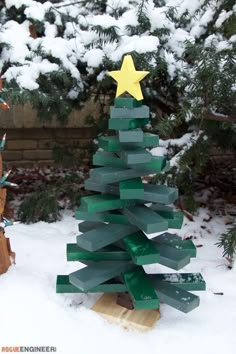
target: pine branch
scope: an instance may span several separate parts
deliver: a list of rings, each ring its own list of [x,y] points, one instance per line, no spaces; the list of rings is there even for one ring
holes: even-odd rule
[[[210,120],[222,122],[232,123],[236,123],[236,116],[232,115],[232,116],[221,115],[215,114],[211,112],[206,112],[206,111],[202,114],[204,114],[204,118],[208,120]]]

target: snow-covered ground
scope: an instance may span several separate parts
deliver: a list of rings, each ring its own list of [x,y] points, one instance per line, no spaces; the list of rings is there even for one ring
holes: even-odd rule
[[[207,283],[207,292],[197,292],[201,299],[200,307],[187,314],[182,313],[164,304],[161,304],[161,319],[150,332],[143,333],[125,330],[115,325],[111,325],[89,308],[99,295],[69,294],[56,294],[55,290],[56,276],[60,274],[67,274],[79,268],[79,262],[66,262],[66,243],[73,243],[78,232],[78,222],[69,214],[64,214],[62,221],[51,224],[41,222],[31,225],[18,224],[7,228],[6,233],[10,238],[13,249],[16,253],[16,265],[11,267],[7,273],[0,276],[0,346],[48,346],[57,346],[57,353],[70,354],[113,354],[124,353],[141,354],[145,353],[176,354],[219,354],[223,353],[232,354],[236,353],[236,272],[228,270],[226,262],[222,257],[222,251],[215,246],[219,236],[225,229],[223,219],[216,217],[208,222],[202,220],[207,217],[207,211],[202,209],[196,217],[194,223],[186,220],[183,229],[177,233],[185,236],[193,236],[196,245],[200,245],[197,258],[192,260],[191,264],[184,268],[182,272],[201,272]],[[150,267],[152,271],[158,269],[162,272],[167,272],[172,270],[157,265]],[[223,293],[223,295],[217,295],[213,293]]]

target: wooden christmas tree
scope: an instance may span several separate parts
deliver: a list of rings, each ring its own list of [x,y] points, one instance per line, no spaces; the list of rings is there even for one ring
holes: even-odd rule
[[[77,243],[67,245],[67,261],[80,261],[87,266],[68,275],[58,275],[57,280],[57,293],[101,292],[106,293],[118,293],[118,303],[127,307],[139,310],[157,309],[160,301],[165,303],[183,312],[188,312],[199,306],[199,297],[188,291],[205,290],[205,283],[200,273],[185,273],[147,274],[142,266],[153,264],[161,264],[171,269],[178,270],[189,264],[191,257],[196,257],[196,249],[191,240],[182,240],[179,236],[166,232],[170,228],[180,229],[183,221],[183,215],[168,205],[174,202],[178,196],[178,190],[162,185],[150,185],[143,182],[142,177],[152,174],[156,174],[167,168],[168,164],[164,156],[152,156],[148,149],[158,145],[158,135],[143,132],[142,127],[149,123],[149,108],[142,104],[142,94],[140,86],[140,82],[149,72],[136,71],[131,56],[127,54],[124,58],[121,70],[108,73],[117,81],[117,96],[127,92],[133,97],[118,97],[110,111],[109,129],[114,130],[115,134],[111,136],[104,136],[99,138],[99,151],[93,155],[93,165],[98,166],[90,171],[90,176],[85,183],[85,189],[98,193],[91,196],[81,198],[81,205],[76,213],[76,219],[85,221],[79,224],[79,231],[83,233],[77,236]],[[146,235],[163,232],[161,235],[152,238]]]

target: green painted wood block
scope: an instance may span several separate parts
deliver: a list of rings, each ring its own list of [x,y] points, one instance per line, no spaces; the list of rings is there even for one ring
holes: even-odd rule
[[[132,143],[143,142],[144,136],[143,131],[139,128],[132,130],[119,130],[118,134],[118,138],[120,143]]]
[[[119,108],[112,106],[110,108],[110,118],[113,119],[119,119],[124,118],[122,119],[132,118],[145,119],[145,118],[149,119],[150,113],[149,107],[145,105],[140,106],[142,107],[128,108]]]
[[[81,199],[80,211],[91,212],[98,212],[110,210],[118,209],[135,205],[135,201],[129,200],[122,200],[117,196],[116,196],[109,194],[102,194],[98,195],[95,195],[83,197]]]
[[[125,162],[121,159],[116,156],[113,153],[105,151],[98,151],[100,152],[96,152],[93,156],[93,165],[98,166],[102,166],[119,167],[127,167]]]
[[[169,273],[163,274],[149,274],[148,275],[151,280],[154,279],[159,280],[172,284],[181,289],[188,291],[202,291],[206,290],[206,283],[204,279],[200,273]]]
[[[124,160],[127,165],[134,164],[140,164],[147,163],[152,160],[152,155],[146,150],[142,148],[128,149],[125,148],[125,149],[120,152],[120,157]]]
[[[152,156],[151,161],[147,163],[130,164],[129,168],[130,167],[134,169],[142,169],[148,173],[154,173],[161,172],[164,168],[166,165],[166,157]]]
[[[98,143],[99,147],[103,149],[107,152],[116,152],[120,151],[124,149],[129,149],[150,147],[157,146],[159,142],[159,138],[158,135],[156,135],[149,133],[144,133],[143,136],[143,140],[140,142],[121,143],[116,135],[114,136],[103,136],[98,139]],[[157,161],[161,160],[161,158],[157,156],[156,163],[157,165]],[[154,158],[153,161],[153,165],[155,161],[155,159]]]
[[[178,197],[178,190],[175,188],[168,187],[163,185],[156,185],[146,184],[144,185],[145,199],[146,201],[155,202],[163,204],[170,204],[174,202]]]
[[[104,282],[132,269],[134,265],[128,262],[121,261],[111,262],[105,261],[103,262],[97,262],[81,269],[70,274],[69,275],[69,280],[71,284],[75,286],[84,291],[87,291]]]
[[[85,181],[84,185],[85,189],[90,191],[94,191],[107,194],[107,193],[110,194],[119,195],[119,189],[118,185],[108,184],[104,184],[98,183],[91,178],[89,178]]]
[[[135,309],[139,310],[144,309],[157,309],[159,306],[159,302],[154,288],[151,282],[146,274],[142,268],[143,267],[139,267],[135,269],[124,273],[123,275],[124,279],[124,283],[126,284],[128,291],[132,299]]]
[[[197,253],[196,247],[192,241],[190,240],[183,240],[179,237],[176,235],[168,234],[170,233],[166,233],[152,238],[152,241],[157,243],[158,244],[165,244],[174,248],[180,251],[184,251],[185,252],[191,257],[196,257],[196,253]],[[179,238],[177,239],[176,240],[176,236]]]
[[[165,219],[168,220],[168,228],[181,229],[183,223],[184,217],[183,213],[181,212],[174,212],[174,217],[172,218]]]
[[[119,184],[119,188],[120,198],[123,199],[143,199],[144,197],[144,189],[142,181],[140,177],[137,178],[128,180],[121,181]]]
[[[140,231],[125,237],[123,240],[125,247],[132,258],[135,264],[140,265],[145,265],[159,262],[160,255],[159,252],[153,243]]]
[[[77,236],[77,245],[82,248],[89,251],[95,251],[101,248],[111,244],[117,241],[130,234],[134,233],[137,229],[136,227],[131,225],[111,224],[105,224],[105,225]]]
[[[149,208],[145,206],[135,206],[131,208],[125,208],[123,211],[124,214],[130,222],[131,224],[135,225],[145,232],[145,233],[149,234],[157,232],[164,231],[168,229],[168,222],[163,218]]]
[[[78,207],[78,209],[75,214],[75,218],[78,220],[98,221],[111,223],[116,224],[123,224],[128,225],[130,224],[126,217],[122,214],[116,211],[112,212],[103,212],[97,213],[99,212],[94,213],[82,212]]]
[[[175,270],[179,270],[181,269],[185,266],[190,263],[190,255],[186,252],[181,251],[168,245],[164,244],[158,244],[155,242],[153,242],[160,254],[160,256],[159,263],[165,266]]]
[[[114,279],[112,279],[99,285],[89,290],[89,292],[93,293],[97,293],[101,292],[105,293],[122,292],[126,292],[127,288],[125,284],[121,283]],[[59,293],[83,293],[86,292],[82,290],[75,286],[70,283],[68,275],[59,275],[57,276],[56,287],[56,292]]]
[[[126,118],[128,119],[120,118],[117,119],[109,119],[108,124],[108,128],[114,130],[134,129],[145,126],[146,125],[149,123],[149,119],[147,118],[142,119],[140,118]]]
[[[96,222],[92,221],[85,221],[78,224],[78,230],[83,233],[89,231],[93,229],[99,228],[99,227],[104,225],[104,223],[103,222],[95,221]]]
[[[174,219],[174,213],[175,213],[172,207],[171,207],[157,203],[156,204],[152,204],[150,207],[152,210],[156,212],[163,217],[167,219]]]
[[[102,183],[107,184],[112,183],[119,182],[123,180],[139,177],[145,175],[145,172],[141,170],[126,169],[115,167],[98,167],[100,168],[92,169],[90,172],[90,177],[95,181],[99,183]]]
[[[184,290],[174,285],[164,281],[155,279],[152,279],[151,281],[155,289],[160,301],[161,301],[167,304],[172,307],[185,313],[187,313],[198,307],[200,302],[199,297]]]
[[[112,245],[102,248],[98,251],[94,252],[87,251],[83,249],[76,244],[67,244],[67,260],[70,261],[80,261],[84,260],[101,261],[112,261],[131,260],[131,259],[130,255],[126,252]]]
[[[122,98],[118,97],[120,98],[115,98],[114,104],[116,108],[134,108],[142,106],[142,100],[138,101],[136,99],[132,98]]]

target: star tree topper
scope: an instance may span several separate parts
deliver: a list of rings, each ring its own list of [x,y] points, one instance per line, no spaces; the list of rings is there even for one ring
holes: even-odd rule
[[[127,92],[132,96],[138,101],[143,99],[142,90],[141,92],[140,81],[150,72],[146,71],[136,71],[133,60],[131,55],[126,55],[123,60],[123,62],[120,70],[118,71],[112,71],[107,73],[116,80],[118,84],[117,87],[116,97],[118,97],[119,96],[125,92]]]

